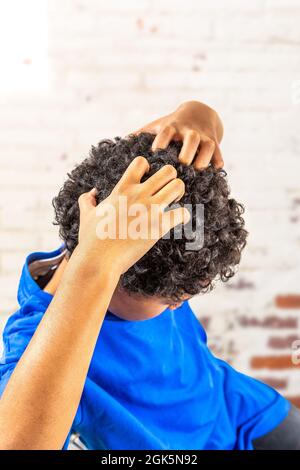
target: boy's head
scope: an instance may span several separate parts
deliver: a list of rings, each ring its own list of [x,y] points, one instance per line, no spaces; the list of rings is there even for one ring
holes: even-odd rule
[[[145,156],[150,164],[150,171],[144,179],[149,177],[165,164],[172,164],[177,170],[177,176],[185,182],[185,193],[179,204],[204,204],[204,244],[200,250],[190,252],[186,247],[187,238],[176,239],[172,238],[159,240],[148,253],[126,272],[120,279],[120,287],[128,294],[165,300],[170,304],[210,289],[216,279],[227,280],[234,275],[236,265],[239,263],[242,249],[245,245],[247,233],[244,228],[243,207],[230,197],[224,170],[216,170],[211,166],[201,171],[195,171],[193,167],[180,165],[177,158],[182,144],[178,142],[172,142],[167,149],[152,152],[151,147],[154,135],[143,133],[137,136],[131,136],[124,139],[104,140],[90,150],[90,156],[77,166],[69,175],[58,195],[53,201],[55,212],[55,223],[59,225],[60,236],[64,240],[69,255],[71,255],[78,242],[79,214],[78,198],[83,193],[88,191],[94,187],[98,189],[97,201],[99,202],[108,196],[132,160],[139,155]]]

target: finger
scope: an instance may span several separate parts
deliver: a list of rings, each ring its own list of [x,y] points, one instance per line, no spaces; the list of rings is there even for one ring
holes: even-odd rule
[[[200,142],[201,139],[199,133],[195,131],[189,131],[185,136],[184,138],[183,145],[178,158],[181,163],[186,165],[190,165],[192,162],[198,149]]]
[[[201,143],[200,149],[194,163],[194,166],[196,170],[200,170],[206,168],[209,164],[213,156],[215,149],[215,142],[212,140],[208,140]]]
[[[177,177],[177,172],[175,168],[171,165],[166,165],[161,168],[153,175],[144,182],[143,185],[144,189],[151,195],[155,194],[163,188],[164,186]]]
[[[172,126],[167,126],[161,130],[155,138],[152,144],[152,150],[154,151],[158,149],[165,149],[170,143],[172,139],[176,133],[176,129]]]
[[[185,187],[184,182],[180,179],[176,178],[163,187],[155,196],[153,199],[154,203],[160,204],[164,207],[166,207],[172,203],[179,200],[184,195],[185,191]]]
[[[162,218],[162,236],[166,235],[171,229],[180,224],[186,224],[190,219],[190,213],[187,208],[181,207],[177,208],[163,213]]]
[[[220,148],[218,144],[216,144],[216,145],[213,157],[212,158],[212,162],[214,166],[216,169],[223,168],[224,164],[224,159],[223,161],[222,154]]]
[[[138,156],[130,163],[123,175],[119,181],[116,186],[116,188],[119,188],[124,185],[131,184],[139,183],[141,179],[144,175],[147,171],[148,172],[150,167],[148,162],[145,157],[141,156]]]
[[[79,198],[78,197],[78,202],[81,215],[87,212],[91,209],[97,205],[96,198],[97,193],[97,189],[94,187],[91,191],[81,194]]]

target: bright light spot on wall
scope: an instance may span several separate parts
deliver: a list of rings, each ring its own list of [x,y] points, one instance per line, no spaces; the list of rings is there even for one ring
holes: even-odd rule
[[[16,90],[45,89],[48,84],[47,32],[47,0],[0,0],[0,92],[3,90]]]

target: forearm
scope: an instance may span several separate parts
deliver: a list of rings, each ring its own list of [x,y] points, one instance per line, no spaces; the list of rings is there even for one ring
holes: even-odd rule
[[[68,264],[57,292],[27,348],[15,369],[10,379],[0,402],[0,449],[58,449],[62,447],[73,421],[80,399],[95,345],[109,302],[118,281],[118,276],[110,275],[104,266],[96,267],[83,257],[79,250],[75,250]]]

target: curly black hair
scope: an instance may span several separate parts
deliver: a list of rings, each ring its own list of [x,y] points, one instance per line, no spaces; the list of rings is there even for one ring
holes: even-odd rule
[[[129,293],[140,294],[144,296],[155,296],[176,302],[186,296],[191,296],[211,289],[216,279],[226,281],[234,275],[236,265],[240,263],[241,252],[246,243],[247,232],[244,228],[243,206],[234,199],[228,197],[230,192],[226,179],[226,171],[209,166],[206,170],[197,171],[191,166],[185,166],[179,163],[178,157],[182,144],[178,142],[172,142],[167,149],[152,152],[151,147],[154,136],[148,132],[123,138],[118,137],[113,140],[103,140],[96,146],[92,146],[89,157],[74,168],[58,194],[53,200],[55,212],[55,224],[59,225],[59,233],[66,246],[68,256],[70,256],[78,243],[79,215],[78,197],[96,186],[98,192],[97,199],[99,203],[108,196],[130,163],[136,156],[143,155],[151,165],[145,180],[165,164],[171,164],[176,168],[178,176],[185,182],[185,193],[179,204],[204,204],[204,244],[199,251],[190,251],[186,249],[187,238],[177,239],[171,234],[170,239],[162,239],[120,278],[120,285]]]

